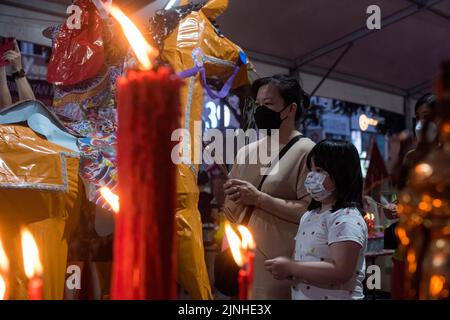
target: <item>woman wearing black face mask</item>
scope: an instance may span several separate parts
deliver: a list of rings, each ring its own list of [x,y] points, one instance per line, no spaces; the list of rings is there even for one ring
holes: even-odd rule
[[[303,104],[307,103],[308,98],[296,80],[282,75],[260,79],[253,84],[253,91],[256,98],[256,103],[257,107],[254,114],[254,119],[259,130],[266,130],[269,137],[275,130],[279,130],[281,144],[287,143],[291,137],[301,134],[296,128],[296,123],[300,118],[302,114]],[[298,90],[298,94],[294,94],[294,90]],[[289,89],[293,90],[291,94]]]
[[[265,270],[264,260],[280,256],[292,256],[294,249],[294,239],[300,218],[307,209],[310,202],[310,197],[304,186],[304,182],[307,172],[306,160],[307,155],[314,145],[310,139],[303,137],[294,143],[290,149],[280,158],[277,171],[267,176],[259,191],[257,187],[262,179],[262,163],[250,164],[244,161],[237,161],[233,167],[228,181],[225,185],[225,192],[227,196],[224,207],[224,212],[231,221],[241,223],[250,210],[251,214],[248,225],[255,238],[257,245],[254,274],[253,299],[290,299],[290,281],[277,281]],[[308,98],[301,88],[297,80],[282,74],[271,77],[259,79],[253,85],[252,90],[258,106],[255,112],[255,120],[259,129],[267,129],[268,135],[244,148],[239,150],[236,160],[255,158],[259,148],[264,148],[271,139],[279,139],[279,148],[272,153],[274,158],[294,137],[301,135],[296,125],[302,114],[303,108],[308,106],[309,102]]]

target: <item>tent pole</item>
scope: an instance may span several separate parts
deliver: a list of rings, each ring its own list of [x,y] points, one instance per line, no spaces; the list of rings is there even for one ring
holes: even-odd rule
[[[428,7],[427,10],[445,19],[450,20],[450,15],[437,9],[430,7]],[[410,2],[419,6],[423,6],[423,0],[422,1],[414,0],[407,0]]]
[[[409,92],[407,92],[403,98],[404,102],[404,106],[405,124],[405,128],[410,132],[412,132],[413,128],[413,124],[412,120],[413,118],[411,104],[411,96]]]
[[[416,95],[421,93],[422,91],[427,90],[427,91],[431,90],[432,82],[432,80],[426,80],[428,81],[424,81],[408,89],[407,90],[408,93],[410,97],[414,97]]]
[[[251,60],[253,60],[278,66],[290,69],[296,68],[296,66],[293,60],[288,59],[270,55],[259,52],[254,51],[243,48],[244,51],[248,56]]]
[[[340,55],[335,62],[330,68],[310,94],[312,96],[314,95],[331,73],[343,58],[348,52],[353,45],[353,43],[349,43],[345,49]]]

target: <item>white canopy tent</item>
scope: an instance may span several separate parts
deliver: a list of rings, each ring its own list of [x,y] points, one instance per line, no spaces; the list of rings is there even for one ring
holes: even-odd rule
[[[421,95],[432,90],[432,83],[436,76],[441,61],[450,58],[450,0],[379,0],[375,2],[368,0],[284,0],[280,1],[262,0],[230,0],[228,10],[217,20],[222,32],[242,47],[251,58],[261,76],[277,73],[288,73],[299,77],[306,91],[312,92],[326,75],[326,79],[317,91],[316,95],[369,105],[406,115],[407,127],[411,126],[412,106]],[[373,4],[379,5],[381,12],[381,30],[369,30],[366,25],[368,7]],[[148,19],[154,9],[163,7],[168,1],[160,0],[138,12],[136,16],[144,20]]]

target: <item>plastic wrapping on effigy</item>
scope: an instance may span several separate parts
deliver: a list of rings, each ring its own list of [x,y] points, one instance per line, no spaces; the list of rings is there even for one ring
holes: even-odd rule
[[[78,152],[58,144],[73,145],[70,136],[60,128],[58,123],[44,107],[35,101],[27,101],[8,108],[0,113],[0,233],[11,263],[11,299],[27,299],[24,275],[19,266],[22,258],[20,246],[16,246],[20,226],[27,226],[34,236],[42,256],[44,289],[43,299],[63,299],[64,283],[67,261],[68,241],[78,222],[84,195],[83,187],[78,175],[79,159]]]
[[[41,104],[35,101],[26,101],[12,106],[0,113],[0,211],[2,219],[9,216],[23,223],[29,223],[53,217],[67,217],[78,196],[78,175],[79,155],[77,150],[67,148],[75,145],[75,138],[62,130],[61,126],[48,110]]]
[[[81,9],[81,13],[80,26],[76,25],[76,21],[69,19],[66,24],[62,25],[56,38],[53,42],[52,54],[48,67],[47,81],[56,85],[67,86],[76,84],[93,77],[99,73],[104,61],[104,50],[102,26],[102,20],[95,7],[90,0],[77,0],[72,3]]]
[[[104,201],[99,191],[100,187],[106,185],[112,189],[117,185],[116,154],[115,150],[116,142],[117,116],[115,97],[115,85],[117,78],[121,75],[123,70],[122,65],[126,54],[127,48],[116,25],[112,19],[99,20],[97,13],[93,13],[89,20],[83,20],[82,28],[89,30],[93,29],[103,34],[96,36],[102,39],[102,51],[104,47],[104,56],[98,60],[98,67],[95,73],[85,67],[78,67],[78,65],[64,59],[54,60],[54,69],[69,68],[69,72],[82,81],[69,86],[56,85],[54,95],[53,106],[49,107],[60,119],[68,131],[79,138],[77,142],[80,152],[80,175],[85,184],[88,200],[106,209],[110,206]],[[50,32],[53,43],[58,42],[61,30],[66,26],[52,26]],[[79,34],[72,32],[66,41],[76,41]],[[90,78],[86,79],[86,72],[90,72]],[[73,46],[66,49],[78,50]],[[68,56],[76,53],[69,52]]]
[[[192,57],[192,53],[195,49],[200,48],[205,53],[204,60],[207,78],[215,78],[224,82],[231,76],[236,63],[240,58],[240,54],[244,51],[223,35],[217,26],[211,21],[218,17],[227,9],[228,1],[222,0],[210,1],[198,11],[192,11],[180,21],[178,28],[168,36],[163,45],[163,50],[161,50],[161,59],[169,62],[176,72],[181,72],[194,66],[194,61]],[[233,88],[235,88],[249,84],[247,69],[246,67],[242,67],[233,82]]]

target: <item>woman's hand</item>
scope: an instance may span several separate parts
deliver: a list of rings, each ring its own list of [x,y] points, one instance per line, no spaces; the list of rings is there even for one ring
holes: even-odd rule
[[[6,51],[2,58],[5,60],[9,61],[11,63],[12,71],[13,73],[21,70],[22,68],[21,54],[16,40],[14,40],[14,43],[15,49],[13,50]]]
[[[249,182],[237,179],[230,179],[225,183],[224,187],[226,196],[231,200],[238,204],[246,205],[248,206],[257,204],[261,193],[256,187]]]
[[[265,261],[265,267],[267,271],[269,271],[276,280],[283,280],[287,279],[292,280],[292,272],[291,270],[293,261],[290,259],[286,257],[277,257],[277,258]]]
[[[12,100],[8,87],[5,67],[3,66],[4,67],[0,67],[0,110],[4,107],[8,106],[12,104]]]
[[[34,100],[36,99],[32,89],[26,77],[15,78],[15,80],[19,97],[19,101],[28,100]],[[7,51],[4,55],[3,58],[11,63],[13,73],[20,71],[22,68],[21,54],[16,40],[14,40],[15,49]],[[0,101],[0,104],[2,104],[2,101]],[[0,91],[4,91],[3,89]]]

